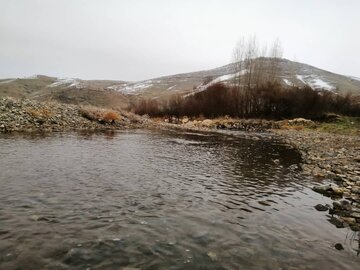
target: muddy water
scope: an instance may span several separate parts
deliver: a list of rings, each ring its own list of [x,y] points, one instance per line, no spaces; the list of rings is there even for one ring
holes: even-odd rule
[[[358,269],[359,264],[357,235],[347,229],[338,229],[329,223],[326,214],[317,212],[313,207],[319,203],[331,203],[328,199],[320,196],[309,189],[315,180],[302,177],[296,168],[300,161],[298,154],[281,143],[267,140],[254,140],[225,135],[138,131],[105,134],[85,134],[69,133],[46,136],[2,135],[0,141],[0,269],[352,269]],[[338,242],[346,248],[340,252],[333,247]]]

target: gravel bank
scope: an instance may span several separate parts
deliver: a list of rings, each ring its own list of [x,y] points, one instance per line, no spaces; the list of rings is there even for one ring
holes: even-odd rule
[[[107,110],[93,107],[82,107],[74,105],[55,103],[43,103],[25,99],[23,100],[18,100],[10,98],[0,98],[0,133],[13,132],[27,132],[44,131],[49,132],[53,131],[84,130],[126,129],[129,128],[138,128],[144,126],[144,120],[140,117],[128,113],[113,111],[116,117],[103,119],[101,117],[95,117],[91,120],[90,113],[96,112],[98,116],[100,111],[105,114]]]
[[[320,179],[328,180],[326,184],[320,184],[314,187],[314,191],[321,193],[333,199],[333,205],[317,205],[316,208],[320,211],[328,211],[331,216],[330,222],[339,227],[344,227],[348,226],[355,231],[360,231],[360,137],[317,132],[313,131],[279,130],[274,130],[275,133],[280,136],[289,144],[294,146],[302,154],[303,162],[302,168],[305,174],[314,176]]]

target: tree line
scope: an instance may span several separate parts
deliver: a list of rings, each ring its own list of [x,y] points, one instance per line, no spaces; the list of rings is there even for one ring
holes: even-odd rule
[[[337,95],[329,91],[315,91],[308,86],[302,88],[298,87],[284,87],[276,82],[269,82],[252,89],[251,91],[239,91],[239,89],[219,83],[213,84],[203,91],[187,97],[183,97],[179,95],[174,95],[165,102],[160,102],[152,99],[142,100],[135,105],[134,112],[141,115],[146,114],[153,117],[164,116],[175,116],[204,117],[211,118],[223,116],[246,118],[280,119],[301,117],[310,118],[315,118],[320,117],[326,113],[335,113],[354,116],[360,116],[360,105],[352,99],[350,95],[345,96]]]

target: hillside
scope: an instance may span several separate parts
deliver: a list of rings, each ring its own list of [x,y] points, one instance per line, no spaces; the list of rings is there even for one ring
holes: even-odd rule
[[[216,82],[230,83],[234,75],[234,64],[229,64],[218,68],[196,72],[179,74],[161,77],[143,81],[110,86],[110,88],[118,91],[127,95],[136,96],[163,98],[173,93],[186,94],[196,91],[200,91],[205,88],[203,83],[205,80],[210,81],[206,85]],[[327,90],[342,94],[350,93],[356,95],[360,95],[360,78],[341,75],[330,72],[305,64],[284,59],[280,59],[281,72],[279,76],[280,81],[285,85],[290,85],[303,86],[306,84],[317,90]],[[262,61],[269,61],[263,57]],[[264,72],[268,72],[266,69]]]
[[[229,64],[218,68],[189,73],[185,73],[161,77],[148,80],[133,82],[106,80],[84,80],[73,78],[62,79],[58,78],[39,75],[30,78],[0,79],[0,96],[10,96],[18,98],[27,98],[42,101],[50,101],[52,100],[64,103],[93,105],[112,108],[126,108],[131,102],[140,98],[157,98],[161,99],[166,98],[175,93],[182,95],[186,95],[195,92],[201,91],[207,86],[215,82],[231,83],[234,76],[234,64]],[[350,93],[360,97],[360,78],[341,75],[330,72],[305,64],[284,59],[280,59],[281,72],[279,74],[279,81],[286,85],[304,86],[306,84],[317,90],[326,90],[341,94],[345,94]],[[270,61],[266,58],[260,58],[256,61]],[[246,69],[241,72],[246,74]],[[264,70],[265,73],[270,71]]]
[[[0,80],[0,96],[4,97],[9,96],[17,98],[27,98],[42,101],[57,101],[63,103],[87,105],[93,105],[103,107],[122,109],[128,107],[128,98],[121,93],[107,88],[114,84],[121,85],[123,81],[91,80],[83,80],[70,78],[66,79],[62,79],[40,75],[38,75],[28,78],[6,79]]]

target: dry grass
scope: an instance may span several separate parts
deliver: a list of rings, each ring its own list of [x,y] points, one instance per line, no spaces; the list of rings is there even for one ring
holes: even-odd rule
[[[289,120],[277,121],[278,127],[276,128],[286,130],[295,130],[299,131],[306,130],[313,130],[321,132],[338,134],[347,135],[360,136],[360,117],[354,117],[340,116],[335,120],[330,122],[322,121],[305,124],[298,123],[294,124],[289,123]]]
[[[120,120],[120,117],[118,113],[114,111],[105,111],[103,115],[103,120],[108,122],[117,121],[115,120]]]
[[[113,110],[108,110],[90,106],[85,106],[87,107],[81,107],[80,112],[83,117],[92,121],[96,121],[109,123],[113,123],[121,119],[119,113]]]
[[[26,112],[33,117],[40,118],[38,117],[44,118],[48,118],[53,116],[54,115],[49,109],[45,108],[41,108],[37,109],[27,109]]]

